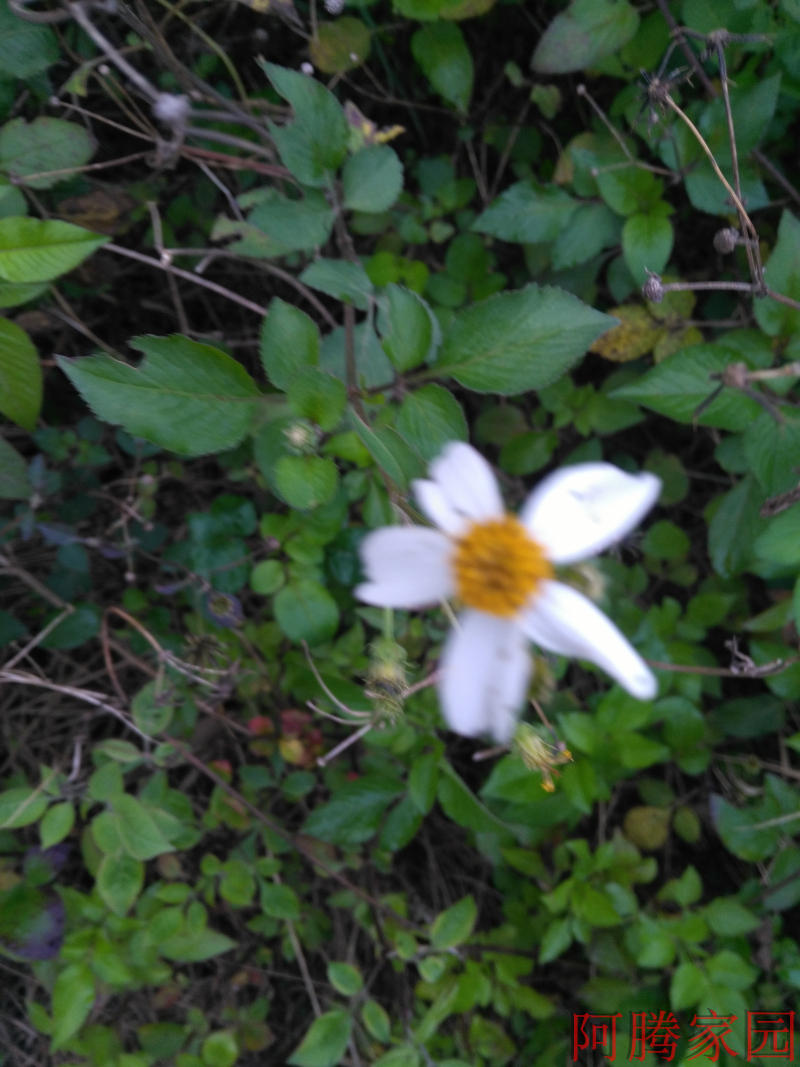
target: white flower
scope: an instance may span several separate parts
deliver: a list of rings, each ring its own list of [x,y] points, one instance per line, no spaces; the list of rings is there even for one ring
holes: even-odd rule
[[[631,475],[607,463],[588,463],[565,468],[546,477],[528,497],[517,517],[506,512],[491,466],[469,445],[455,441],[430,465],[430,480],[415,481],[414,492],[420,508],[437,528],[387,527],[372,532],[362,541],[361,554],[367,580],[355,590],[360,599],[377,606],[414,610],[455,596],[464,606],[458,625],[448,637],[441,657],[438,687],[443,712],[450,729],[470,737],[489,732],[501,744],[510,741],[527,689],[531,670],[527,641],[555,653],[593,661],[637,699],[653,699],[658,687],[652,672],[618,629],[592,602],[574,589],[554,579],[554,565],[575,563],[608,547],[637,525],[661,492],[659,479],[648,472]]]

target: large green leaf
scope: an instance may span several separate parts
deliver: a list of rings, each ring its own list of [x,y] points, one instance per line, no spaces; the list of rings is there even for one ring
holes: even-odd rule
[[[5,78],[28,78],[44,70],[59,58],[59,49],[57,41],[51,29],[47,26],[32,24],[11,11],[6,0],[0,0],[0,68]]]
[[[326,185],[334,172],[345,158],[348,140],[348,128],[343,110],[332,93],[313,78],[292,70],[271,63],[259,62],[277,92],[290,103],[294,111],[294,122],[282,128],[270,122],[270,129],[283,162],[296,178],[305,185],[320,187]]]
[[[142,861],[125,854],[106,854],[101,861],[96,876],[97,889],[102,899],[113,914],[120,916],[124,916],[136,900],[144,883],[144,867]]]
[[[639,22],[639,14],[626,0],[574,0],[569,8],[554,18],[540,38],[531,61],[532,70],[540,74],[562,74],[582,70],[613,54],[635,35]]]
[[[42,402],[42,374],[37,352],[27,333],[16,324],[4,318],[0,318],[0,413],[27,430],[34,430]]]
[[[786,209],[781,216],[778,232],[778,239],[765,268],[765,279],[771,290],[800,301],[800,220]],[[800,311],[768,298],[755,300],[754,313],[759,326],[770,336],[792,336],[800,332]]]
[[[552,241],[559,237],[566,229],[571,218],[580,204],[560,187],[553,185],[542,185],[525,179],[507,188],[473,223],[473,229],[510,242],[529,243]]]
[[[369,774],[339,786],[329,801],[314,808],[304,825],[304,833],[334,844],[348,846],[360,844],[374,836],[390,804],[403,790],[402,783],[384,774]]]
[[[365,310],[374,291],[372,283],[361,264],[346,260],[319,258],[310,264],[299,277],[302,282],[343,302],[351,303],[360,310]]]
[[[446,100],[462,112],[467,111],[472,93],[474,77],[474,63],[460,27],[451,22],[435,22],[422,27],[414,33],[411,42],[412,54],[435,90]]]
[[[95,980],[89,964],[83,961],[69,964],[58,976],[53,987],[52,1004],[53,1028],[51,1034],[51,1049],[55,1051],[64,1047],[67,1042],[80,1028],[88,1016],[95,999]]]
[[[576,363],[595,339],[615,324],[616,320],[589,307],[572,294],[558,288],[529,285],[525,289],[500,293],[469,307],[457,315],[446,334],[434,367],[439,374],[453,377],[462,385],[474,391],[514,395],[545,387],[555,381]]]
[[[31,189],[46,189],[70,177],[69,171],[82,166],[92,157],[96,143],[83,126],[57,118],[39,117],[28,123],[20,117],[5,124],[0,131],[0,170]],[[43,177],[32,177],[41,172]]]
[[[339,609],[334,599],[324,586],[311,579],[300,579],[291,582],[279,590],[274,599],[275,618],[283,633],[291,640],[297,642],[304,641],[313,646],[329,640],[335,632],[339,622]]]
[[[309,190],[304,199],[290,199],[275,192],[254,207],[248,218],[248,222],[266,235],[268,241],[263,253],[273,256],[282,256],[295,251],[311,251],[324,245],[328,240],[333,225],[334,213],[324,196],[316,190]]]
[[[725,388],[698,413],[698,408],[711,398],[720,383],[711,375],[719,375],[728,365],[741,360],[741,353],[722,343],[693,345],[676,352],[635,381],[611,392],[612,397],[636,401],[653,410],[680,422],[696,421],[704,425],[731,430],[744,430],[762,411],[758,403],[739,391]]]
[[[625,262],[631,274],[639,286],[647,280],[648,272],[660,274],[667,263],[672,250],[674,235],[672,225],[667,216],[668,208],[666,204],[658,204],[655,209],[647,213],[638,212],[627,218],[622,231],[622,246]]]
[[[0,219],[0,280],[17,283],[32,283],[49,281],[72,270],[94,251],[110,239],[67,222],[12,216]]]
[[[296,376],[303,373],[305,369],[319,363],[320,336],[318,328],[311,318],[299,309],[275,296],[270,305],[268,314],[263,322],[261,331],[260,350],[263,367],[270,380],[277,388],[285,390]]]
[[[255,383],[238,363],[221,350],[178,335],[167,337],[144,336],[132,339],[131,345],[146,354],[138,369],[103,354],[76,360],[58,356],[58,364],[100,419],[122,426],[130,433],[183,455],[196,456],[220,451],[236,446],[247,433],[258,403],[259,391]]]
[[[393,205],[402,190],[403,178],[402,164],[393,149],[386,145],[372,145],[363,148],[347,160],[342,173],[342,182],[345,206],[352,210],[374,213],[386,211]]]
[[[146,860],[174,850],[172,845],[163,835],[149,811],[138,799],[125,792],[111,798],[112,813],[122,846],[127,854],[135,859]]]
[[[428,462],[434,459],[448,441],[468,439],[468,429],[463,410],[450,391],[437,384],[428,384],[409,394],[402,402],[396,421],[397,432]]]
[[[324,1013],[314,1020],[302,1041],[287,1062],[294,1067],[333,1067],[340,1063],[350,1039],[352,1020],[349,1013],[340,1009],[336,1009]]]

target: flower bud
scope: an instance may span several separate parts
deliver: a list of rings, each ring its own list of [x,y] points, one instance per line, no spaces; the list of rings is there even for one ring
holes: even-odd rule
[[[647,280],[642,287],[642,295],[649,301],[653,303],[661,303],[664,297],[665,293],[663,284],[659,276],[653,272],[648,272],[649,276]]]

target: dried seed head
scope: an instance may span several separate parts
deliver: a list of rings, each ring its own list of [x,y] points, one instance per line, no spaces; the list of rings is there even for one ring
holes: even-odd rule
[[[727,227],[717,231],[713,239],[713,244],[716,251],[721,254],[728,254],[732,253],[739,242],[740,235],[736,229],[731,227]]]
[[[653,303],[658,303],[662,302],[665,294],[664,286],[659,276],[653,272],[648,272],[649,275],[647,280],[642,287],[642,293],[645,299]]]

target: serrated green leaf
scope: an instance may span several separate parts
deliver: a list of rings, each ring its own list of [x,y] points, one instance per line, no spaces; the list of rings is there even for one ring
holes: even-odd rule
[[[349,1014],[342,1010],[337,1009],[324,1013],[314,1020],[301,1043],[295,1050],[287,1062],[294,1067],[335,1067],[340,1061],[345,1051],[350,1038],[352,1020]]]
[[[764,501],[764,493],[753,476],[748,474],[734,488],[724,495],[722,501],[716,509],[709,525],[708,534],[709,555],[715,570],[723,577],[730,577],[741,572],[754,556],[754,546],[759,536],[767,528],[767,521],[758,514]]]
[[[649,271],[660,275],[668,261],[672,250],[674,236],[673,227],[663,210],[656,209],[646,213],[636,213],[627,218],[622,231],[622,246],[625,262],[637,285],[642,285],[647,279]]]
[[[766,494],[775,495],[795,487],[798,481],[798,466],[800,462],[800,420],[784,418],[779,423],[772,414],[764,412],[752,421],[745,431],[743,438],[744,449],[750,468]]]
[[[335,632],[339,621],[339,610],[333,598],[327,590],[317,582],[309,579],[304,579],[290,582],[276,593],[273,605],[275,618],[284,634],[291,640],[296,642],[305,641],[312,646],[319,644],[331,638]]]
[[[351,303],[360,310],[366,310],[374,291],[372,283],[361,265],[350,261],[319,258],[309,265],[299,277],[302,282],[341,301]]]
[[[149,811],[137,798],[125,793],[121,793],[110,798],[111,809],[122,846],[129,856],[139,860],[147,860],[164,853],[174,851],[174,847],[163,835]]]
[[[325,504],[333,497],[338,485],[338,471],[335,464],[331,459],[314,456],[295,456],[287,455],[279,458],[275,464],[274,477],[274,486],[282,498],[292,507],[302,510],[308,510]]]
[[[110,239],[61,220],[44,220],[13,216],[0,219],[0,279],[14,283],[34,283],[50,281],[72,270],[94,251]]]
[[[673,973],[670,985],[670,1005],[673,1011],[681,1011],[702,1003],[705,996],[708,984],[705,975],[699,966],[690,962],[685,962],[678,965]]]
[[[765,266],[765,281],[771,290],[796,300],[800,300],[800,221],[790,210],[784,210],[779,224],[777,241]],[[792,336],[800,332],[800,311],[770,298],[755,298],[753,310],[756,320],[763,331],[770,336]]]
[[[14,787],[0,793],[0,830],[17,829],[31,824],[39,820],[49,805],[49,797],[43,794],[40,788],[20,787]]]
[[[574,0],[569,8],[552,20],[539,40],[531,61],[531,67],[537,74],[562,74],[582,70],[615,53],[634,36],[639,24],[639,14],[626,0]]]
[[[347,403],[347,395],[344,383],[339,379],[317,367],[307,367],[302,375],[296,375],[287,389],[287,399],[292,410],[299,416],[309,419],[326,431],[332,431],[342,419]]]
[[[448,390],[436,384],[429,384],[409,393],[400,406],[396,421],[397,432],[428,462],[434,459],[449,441],[468,439],[468,426],[462,407]]]
[[[620,243],[619,220],[605,204],[597,203],[581,203],[557,234],[552,252],[552,265],[554,270],[563,270],[589,261],[604,249]]]
[[[166,337],[145,336],[132,339],[129,344],[146,355],[137,369],[104,354],[75,360],[57,356],[58,364],[100,419],[122,426],[130,433],[182,455],[197,456],[234,447],[247,433],[256,410],[259,391],[254,381],[238,363],[220,349],[196,342],[180,335]]]
[[[296,251],[312,251],[325,245],[329,239],[334,219],[334,212],[323,194],[309,189],[303,199],[291,199],[273,191],[271,196],[254,207],[247,219],[248,224],[265,234],[269,241],[261,254],[272,256],[283,256]]]
[[[378,465],[400,488],[405,488],[412,478],[422,473],[422,464],[403,439],[394,428],[387,426],[371,428],[352,409],[349,413],[349,418],[360,439]]]
[[[669,357],[635,381],[611,392],[611,397],[638,401],[642,405],[680,422],[691,422],[694,418],[700,424],[731,430],[743,430],[761,413],[758,403],[737,390],[724,389],[698,413],[698,408],[712,396],[720,383],[711,375],[719,375],[728,365],[741,359],[739,352],[720,343],[695,345],[683,349]]]
[[[124,916],[136,901],[144,884],[144,866],[141,861],[125,854],[120,855],[106,854],[101,861],[96,876],[96,885],[99,894],[112,913],[119,916]]]
[[[577,362],[595,338],[614,325],[615,320],[585,305],[572,294],[558,288],[529,285],[525,289],[505,292],[470,306],[456,316],[446,334],[435,365],[437,370],[454,378],[462,385],[475,391],[514,395],[543,387],[554,382]]]
[[[403,180],[403,167],[395,151],[387,145],[371,145],[363,148],[348,159],[342,171],[342,183],[345,207],[351,210],[372,213],[387,211],[394,204],[402,190]]]
[[[462,32],[458,26],[449,22],[437,22],[423,26],[415,32],[411,40],[411,49],[414,57],[435,90],[447,101],[463,113],[468,110],[474,82],[474,66],[472,57]]]
[[[311,318],[299,309],[276,297],[271,302],[268,314],[262,323],[260,343],[260,351],[263,367],[271,382],[279,389],[286,390],[296,376],[303,373],[305,368],[316,365],[319,361],[320,336],[318,328]]]
[[[402,784],[385,775],[372,774],[341,784],[329,801],[316,807],[305,822],[303,829],[306,834],[337,845],[350,846],[361,844],[375,835],[389,806],[403,791]]]
[[[385,288],[386,303],[379,318],[382,347],[397,370],[404,372],[417,367],[428,359],[441,336],[438,323],[426,302],[414,292],[393,283]]]
[[[270,129],[283,163],[301,183],[314,187],[325,186],[346,155],[348,140],[348,128],[343,110],[332,93],[313,78],[293,70],[259,60],[260,65],[279,94],[290,103],[294,111],[294,120],[290,125],[281,127],[270,122]]]
[[[39,117],[29,123],[23,118],[14,119],[0,128],[0,171],[27,187],[34,189],[46,189],[70,177],[69,172],[87,163],[94,153],[95,141],[83,126],[57,118]],[[62,171],[57,174],[47,174],[54,171]],[[34,177],[41,172],[42,177]]]
[[[786,566],[795,566],[800,564],[800,508],[795,506],[770,519],[766,528],[755,540],[752,549],[759,558]]]
[[[553,241],[565,232],[572,218],[579,208],[579,202],[557,185],[544,185],[525,179],[510,186],[480,214],[472,225],[472,229],[506,241],[518,243],[535,243]]]
[[[539,963],[545,964],[559,957],[569,946],[572,942],[571,921],[567,918],[559,918],[549,924],[542,938],[539,949]]]
[[[26,460],[0,435],[0,499],[17,500],[24,500],[31,496],[32,490]]]
[[[58,43],[51,29],[47,26],[33,24],[21,18],[10,10],[5,1],[0,6],[0,68],[6,78],[17,78],[26,79],[43,71],[58,59],[60,54]]]

